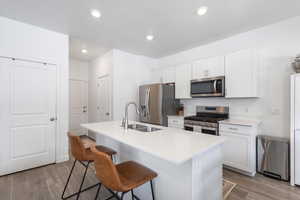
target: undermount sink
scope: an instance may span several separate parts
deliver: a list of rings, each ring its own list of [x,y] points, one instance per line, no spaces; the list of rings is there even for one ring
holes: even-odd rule
[[[147,126],[139,124],[129,124],[128,127],[130,129],[136,130],[142,132],[152,132],[161,130],[161,129],[154,127]]]

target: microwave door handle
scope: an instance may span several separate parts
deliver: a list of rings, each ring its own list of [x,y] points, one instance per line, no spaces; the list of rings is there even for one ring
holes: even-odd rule
[[[217,93],[217,80],[214,80],[214,92]]]

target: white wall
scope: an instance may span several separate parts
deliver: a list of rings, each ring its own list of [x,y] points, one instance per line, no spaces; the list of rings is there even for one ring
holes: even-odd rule
[[[68,159],[68,146],[66,134],[67,133],[69,124],[68,120],[69,101],[68,97],[69,91],[69,49],[68,36],[66,35],[50,31],[34,26],[26,24],[5,18],[0,17],[0,56],[37,61],[55,64],[58,66],[60,75],[59,100],[57,107],[58,113],[58,119],[59,137],[57,140],[57,152],[56,157],[57,161],[62,161]]]
[[[151,69],[155,64],[155,60],[147,57],[135,55],[118,50],[114,50],[114,57],[113,80],[113,116],[114,120],[121,120],[124,116],[125,104],[132,101],[138,103],[139,101],[138,88],[140,85],[149,83],[151,79]],[[129,109],[129,119],[136,120],[136,115],[135,110],[132,105]]]
[[[88,81],[89,63],[86,61],[82,61],[77,59],[71,58],[70,61],[70,77],[68,78],[72,79],[86,81]]]
[[[97,116],[97,78],[102,76],[109,75],[111,78],[112,106],[112,120],[121,120],[124,115],[124,111],[126,103],[130,101],[134,101],[138,103],[138,86],[142,84],[149,83],[151,80],[151,69],[157,64],[156,60],[146,57],[132,54],[128,53],[118,50],[112,50],[106,54],[94,60],[90,63],[89,72],[89,121],[92,122],[98,121]],[[130,119],[135,119],[135,113],[133,108],[130,108],[129,115]]]
[[[97,99],[98,101],[97,92],[97,79],[100,77],[104,76],[108,76],[112,77],[113,65],[113,51],[108,52],[102,56],[95,59],[89,63],[89,95],[88,100],[89,98],[88,106],[89,118],[89,122],[96,122],[98,121],[97,112]]]
[[[228,53],[243,49],[256,48],[262,56],[262,65],[260,71],[260,80],[261,98],[257,99],[235,99],[211,98],[187,100],[183,100],[187,114],[193,114],[195,110],[195,105],[225,105],[230,107],[230,117],[262,119],[262,134],[289,137],[289,124],[290,94],[289,77],[293,72],[290,64],[291,58],[300,53],[300,17],[296,17],[291,19],[241,34],[219,41],[185,51],[166,57],[160,59],[159,63],[161,67],[174,66],[178,64],[189,62],[202,58],[228,54]]]

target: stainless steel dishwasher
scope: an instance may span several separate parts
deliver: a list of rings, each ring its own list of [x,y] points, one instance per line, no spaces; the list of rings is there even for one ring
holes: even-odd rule
[[[288,138],[284,138],[274,137],[261,135],[257,137],[257,172],[270,177],[286,181],[289,181],[290,177],[290,147]]]

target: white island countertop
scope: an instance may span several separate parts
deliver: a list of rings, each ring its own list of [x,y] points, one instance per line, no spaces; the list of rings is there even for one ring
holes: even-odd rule
[[[181,164],[187,161],[220,145],[224,142],[224,138],[220,136],[215,136],[203,134],[198,134],[180,129],[153,125],[136,122],[130,122],[130,124],[134,123],[141,124],[162,129],[163,130],[156,131],[149,133],[141,132],[136,130],[128,129],[127,133],[122,126],[120,121],[109,121],[106,122],[83,124],[81,126],[89,130],[115,140],[119,142],[130,146],[139,150],[150,154],[159,158],[170,162],[176,164]]]

